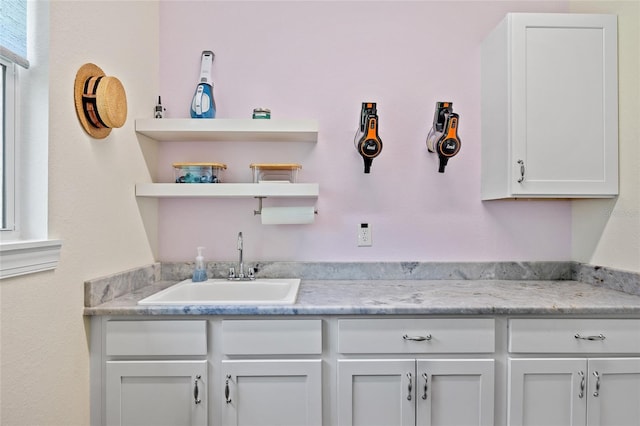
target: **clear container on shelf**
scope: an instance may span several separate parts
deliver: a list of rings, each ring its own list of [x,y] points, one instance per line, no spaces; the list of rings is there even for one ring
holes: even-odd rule
[[[253,173],[253,183],[266,182],[286,182],[295,183],[297,180],[298,171],[303,167],[299,164],[289,163],[288,164],[276,163],[254,163],[250,165]]]
[[[227,168],[226,164],[220,163],[196,162],[184,162],[182,163],[173,163],[175,182],[178,183],[219,183],[223,181],[223,172]]]

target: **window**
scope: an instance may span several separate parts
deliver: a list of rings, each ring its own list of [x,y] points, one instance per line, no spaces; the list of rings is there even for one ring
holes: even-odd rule
[[[0,68],[1,72],[0,103],[0,187],[2,191],[0,210],[0,279],[53,269],[58,265],[61,241],[49,239],[47,226],[48,216],[47,195],[48,117],[48,106],[37,100],[37,93],[48,93],[48,37],[49,3],[23,0],[2,0],[0,11]],[[27,165],[44,172],[37,176],[42,176],[36,183],[31,179],[19,179],[21,170],[28,169]],[[38,116],[38,126],[29,118]]]

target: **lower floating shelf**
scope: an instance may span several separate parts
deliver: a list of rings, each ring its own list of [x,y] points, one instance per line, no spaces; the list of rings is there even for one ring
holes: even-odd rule
[[[282,197],[315,198],[319,196],[319,184],[315,183],[234,183],[200,184],[156,183],[141,183],[136,185],[134,194],[138,197],[175,198],[212,198],[219,197],[223,198],[244,197]]]

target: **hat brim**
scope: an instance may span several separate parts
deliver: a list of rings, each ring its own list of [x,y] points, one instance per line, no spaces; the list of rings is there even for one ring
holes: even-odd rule
[[[93,126],[87,119],[84,112],[82,98],[85,83],[87,79],[93,76],[106,76],[103,70],[94,64],[90,63],[86,63],[80,67],[76,75],[74,83],[74,100],[77,117],[85,131],[94,138],[99,139],[106,138],[110,133],[112,129],[110,128],[98,128]]]

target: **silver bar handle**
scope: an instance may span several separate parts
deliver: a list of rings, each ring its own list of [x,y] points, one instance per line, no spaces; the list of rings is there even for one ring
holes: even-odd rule
[[[232,401],[230,398],[230,393],[229,382],[231,378],[231,375],[226,375],[225,388],[224,392],[225,394],[225,400],[226,404],[230,404]]]
[[[411,373],[407,373],[408,383],[408,391],[407,400],[411,401],[412,397],[412,375]]]
[[[594,397],[598,397],[599,396],[600,384],[600,376],[598,372],[594,370],[593,374],[596,378],[595,392],[593,394]]]
[[[197,375],[195,378],[194,383],[194,400],[195,404],[199,404],[202,402],[200,398],[199,400],[199,395],[198,380],[202,379],[201,378],[201,375]]]
[[[579,371],[578,373],[581,379],[580,384],[580,388],[579,397],[581,400],[584,396],[585,384],[585,376],[583,371]]]
[[[427,399],[428,385],[428,377],[426,373],[423,373],[422,376],[423,377],[425,382],[423,392],[422,399],[425,400]]]
[[[592,341],[601,341],[606,339],[606,338],[602,333],[598,335],[595,335],[583,336],[579,333],[576,333],[574,336],[575,339],[587,340]]]
[[[525,177],[525,168],[524,161],[522,160],[517,160],[517,164],[521,165],[520,166],[520,177],[517,181],[518,183],[522,183],[524,181]]]
[[[405,340],[410,341],[429,341],[432,339],[432,335],[430,334],[429,334],[425,336],[409,336],[406,334],[405,334],[401,337]]]

